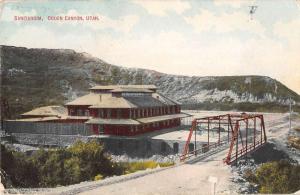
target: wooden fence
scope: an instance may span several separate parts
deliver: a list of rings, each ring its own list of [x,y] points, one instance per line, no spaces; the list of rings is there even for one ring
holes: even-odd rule
[[[4,121],[3,124],[2,129],[7,133],[20,133],[35,134],[66,135],[81,135],[88,136],[93,134],[91,129],[87,124],[81,123],[58,123],[34,122],[12,121]]]

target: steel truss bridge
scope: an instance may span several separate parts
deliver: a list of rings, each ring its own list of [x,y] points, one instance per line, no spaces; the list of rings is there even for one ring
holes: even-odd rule
[[[185,160],[194,156],[202,155],[207,152],[211,150],[215,150],[217,148],[222,148],[229,149],[226,157],[223,162],[229,165],[236,161],[240,158],[254,151],[265,144],[267,140],[265,129],[264,118],[262,114],[249,114],[243,113],[241,114],[229,114],[199,118],[193,119],[191,126],[189,130],[189,134],[184,148],[183,153],[180,157],[181,161],[185,161]],[[202,140],[205,133],[208,140],[199,144],[199,140],[197,143],[197,134]]]

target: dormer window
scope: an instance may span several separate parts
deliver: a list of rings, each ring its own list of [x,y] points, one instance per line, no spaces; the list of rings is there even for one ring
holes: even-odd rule
[[[89,110],[87,108],[85,111],[85,116],[89,116]]]
[[[122,93],[122,96],[125,97],[139,96],[151,95],[149,94],[151,93],[129,93],[125,92],[127,93]]]
[[[75,110],[72,108],[71,107],[69,111],[71,116],[74,116],[75,114]]]

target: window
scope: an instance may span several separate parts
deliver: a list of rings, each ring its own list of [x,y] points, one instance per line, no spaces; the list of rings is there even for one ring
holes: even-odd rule
[[[103,125],[99,125],[98,127],[99,129],[99,134],[104,134],[104,129]]]
[[[208,145],[209,144],[203,144],[202,147],[202,152],[204,153],[208,151],[209,150]]]
[[[107,109],[107,118],[111,118],[111,109]]]
[[[146,148],[147,146],[147,151],[151,151],[151,142],[149,141],[147,141],[147,145]]]
[[[135,149],[138,150],[139,146],[139,140],[136,140],[135,143]]]
[[[77,111],[77,116],[82,116],[83,114],[83,110],[79,109]]]
[[[89,110],[87,108],[85,111],[85,116],[89,116]]]
[[[70,115],[73,116],[75,115],[75,111],[72,107],[70,110]]]
[[[120,141],[118,143],[118,147],[121,151],[123,148],[123,143],[124,142]]]
[[[104,113],[103,109],[99,109],[99,115],[102,119],[104,117]]]
[[[121,115],[121,109],[116,109],[117,113],[117,118],[122,118]]]
[[[179,145],[176,141],[176,143],[173,143],[173,151],[176,155],[179,151]]]
[[[189,152],[195,151],[194,150],[194,145],[195,144],[191,143],[189,145]]]
[[[133,93],[129,93],[126,92],[122,93],[122,96],[125,97],[140,96],[147,96],[148,94],[148,96],[152,94],[150,93],[139,93],[137,92]]]
[[[166,152],[167,144],[164,142],[162,142],[161,145],[161,152]]]

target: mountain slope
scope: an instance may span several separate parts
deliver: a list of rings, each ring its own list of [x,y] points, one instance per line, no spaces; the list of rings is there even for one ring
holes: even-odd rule
[[[224,109],[257,110],[258,106],[270,110],[285,108],[290,96],[299,106],[300,99],[299,95],[277,81],[268,77],[258,76],[194,77],[164,74],[151,70],[119,67],[105,62],[86,53],[77,53],[73,50],[53,49],[29,49],[21,47],[5,46],[1,46],[0,50],[1,60],[1,77],[2,107],[7,111],[9,106],[9,113],[4,113],[4,117],[14,117],[18,114],[29,110],[37,106],[58,104],[62,104],[88,92],[88,88],[98,84],[155,84],[160,88],[160,92],[170,97],[183,103],[185,108]]]

